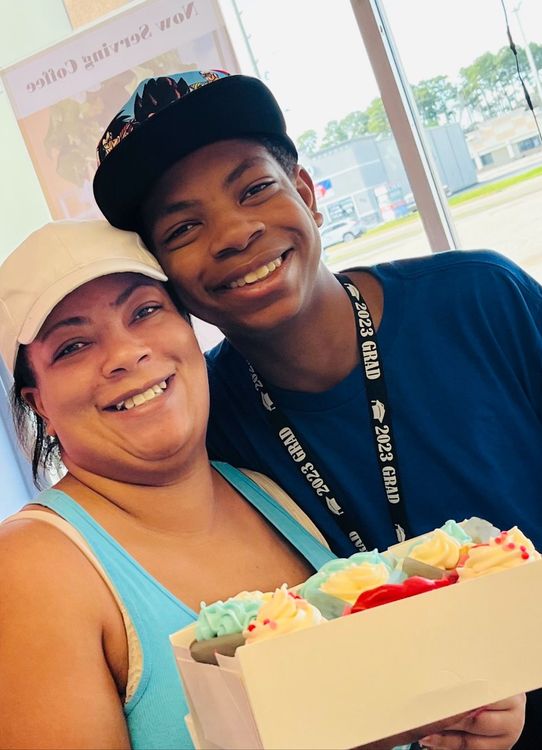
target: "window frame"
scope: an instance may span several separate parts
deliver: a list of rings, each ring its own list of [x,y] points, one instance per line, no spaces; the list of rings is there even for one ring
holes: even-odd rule
[[[460,242],[427,140],[387,17],[381,0],[349,0],[374,73],[391,129],[397,145],[428,240],[431,251],[436,252],[460,248]]]

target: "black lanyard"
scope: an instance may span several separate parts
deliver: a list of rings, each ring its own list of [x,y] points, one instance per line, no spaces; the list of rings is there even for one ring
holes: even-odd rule
[[[354,312],[360,356],[363,366],[370,420],[372,426],[377,459],[380,469],[385,495],[396,537],[400,542],[411,535],[408,526],[402,497],[388,401],[382,366],[379,356],[375,330],[369,310],[359,290],[346,276],[337,273],[336,277],[346,291]],[[352,518],[352,514],[331,487],[299,432],[294,429],[286,416],[273,400],[268,387],[249,363],[249,370],[254,387],[259,395],[268,421],[302,476],[308,483],[319,501],[325,505],[358,550],[371,550],[369,534],[359,527],[359,523]]]

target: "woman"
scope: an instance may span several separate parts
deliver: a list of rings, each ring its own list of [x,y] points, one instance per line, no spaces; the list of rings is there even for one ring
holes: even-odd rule
[[[14,405],[22,436],[29,417],[35,421],[34,471],[49,462],[57,449],[67,473],[54,487],[0,527],[0,563],[4,585],[0,603],[0,746],[6,748],[180,748],[192,746],[182,720],[187,710],[167,636],[193,620],[201,602],[223,598],[245,589],[269,590],[285,582],[296,585],[332,556],[325,546],[240,472],[226,465],[209,465],[205,448],[208,395],[204,362],[190,325],[175,307],[162,282],[167,280],[154,259],[140,246],[136,236],[95,221],[53,223],[32,234],[0,268],[0,345],[6,363],[14,371]],[[504,701],[496,715],[501,744],[488,742],[485,748],[509,748],[522,727],[522,699]],[[30,275],[27,270],[38,267],[41,273]],[[444,742],[456,741],[455,731]],[[389,748],[392,742],[371,746]]]

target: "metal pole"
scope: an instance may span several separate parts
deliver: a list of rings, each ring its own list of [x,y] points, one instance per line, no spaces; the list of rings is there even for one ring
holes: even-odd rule
[[[534,84],[536,88],[538,99],[538,106],[542,108],[542,89],[538,73],[531,50],[522,25],[521,22],[519,12],[522,4],[520,1],[512,10],[516,17],[518,27],[522,37],[527,58],[534,81]]]
[[[430,247],[433,252],[459,248],[460,244],[440,181],[428,141],[416,110],[413,98],[384,11],[382,0],[350,0],[357,23],[368,54],[392,131],[409,180]]]
[[[249,41],[250,35],[246,33],[246,31],[241,17],[242,13],[239,9],[236,0],[231,0],[232,6],[234,10],[239,27],[252,65],[254,69],[256,77],[261,79],[261,77],[258,66],[257,61],[253,53],[252,48]]]

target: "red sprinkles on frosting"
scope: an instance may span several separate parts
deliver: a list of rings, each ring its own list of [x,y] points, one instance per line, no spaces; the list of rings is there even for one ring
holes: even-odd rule
[[[503,531],[499,535],[494,538],[495,544],[503,544],[506,540],[509,534],[509,531]],[[525,545],[521,544],[523,545],[519,545],[519,550],[521,553],[521,559],[526,560],[530,559],[530,554],[527,549]],[[511,551],[515,550],[518,546],[513,542],[508,542],[504,545],[504,549]]]

